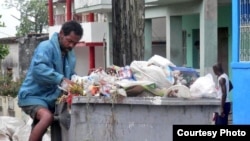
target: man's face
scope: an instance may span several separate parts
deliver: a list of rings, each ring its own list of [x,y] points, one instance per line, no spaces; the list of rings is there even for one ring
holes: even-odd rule
[[[213,67],[214,74],[216,75],[220,74],[218,72],[218,69],[215,67]]]
[[[65,36],[63,32],[61,31],[59,34],[59,41],[61,49],[63,52],[67,52],[72,50],[79,41],[81,38],[81,37],[75,34],[74,31],[71,31],[69,35]]]

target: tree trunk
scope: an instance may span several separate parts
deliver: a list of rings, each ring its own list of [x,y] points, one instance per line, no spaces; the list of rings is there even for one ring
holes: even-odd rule
[[[144,0],[112,0],[112,21],[113,55],[113,64],[118,66],[122,66],[129,65],[134,60],[142,60],[144,57],[144,28],[145,6]]]

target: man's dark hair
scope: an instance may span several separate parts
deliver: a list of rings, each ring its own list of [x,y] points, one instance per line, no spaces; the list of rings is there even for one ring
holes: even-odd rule
[[[224,71],[221,63],[218,63],[213,66],[217,71],[218,69],[218,72],[223,73],[224,73]]]
[[[222,74],[223,72],[224,74],[224,71],[221,63],[218,63],[214,65],[213,68],[213,69]],[[230,79],[228,77],[229,81],[229,92],[233,89],[233,85]]]
[[[82,27],[77,21],[71,20],[72,21],[68,21],[63,24],[61,29],[66,37],[68,35],[72,32],[70,31],[74,31],[75,34],[81,37],[82,37],[83,33],[83,31]]]

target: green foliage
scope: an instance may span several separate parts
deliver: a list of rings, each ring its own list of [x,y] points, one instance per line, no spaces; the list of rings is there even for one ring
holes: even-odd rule
[[[0,27],[5,27],[5,23],[1,21],[0,22]],[[0,20],[2,16],[3,15],[0,15]]]
[[[48,24],[48,12],[46,4],[47,1],[45,0],[7,0],[4,4],[11,8],[13,7],[17,9],[20,13],[20,25],[16,27],[17,31],[16,37],[17,36],[22,36],[31,33],[42,33],[45,26],[46,27]]]
[[[83,95],[83,85],[76,84],[72,84],[74,85],[71,85],[69,90],[71,94],[76,94]]]
[[[9,54],[9,50],[8,45],[0,44],[0,61],[3,59]],[[5,27],[5,26],[4,22],[2,22],[0,21],[0,27]],[[0,15],[0,19],[1,19],[2,15]],[[1,61],[0,64],[1,65]],[[0,67],[1,69],[1,66]]]
[[[0,44],[0,60],[5,58],[9,53],[9,49],[8,45],[4,44]]]
[[[16,97],[18,93],[20,87],[22,83],[22,79],[20,79],[15,82],[11,80],[12,78],[12,76],[6,75],[0,75],[0,96],[7,96]]]

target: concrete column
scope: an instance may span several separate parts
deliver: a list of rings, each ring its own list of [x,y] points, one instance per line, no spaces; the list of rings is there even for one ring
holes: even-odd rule
[[[89,69],[91,69],[95,68],[95,46],[89,46]],[[88,18],[88,22],[94,22],[94,13],[89,13]]]
[[[217,0],[203,0],[201,7],[200,18],[200,75],[202,76],[208,73],[212,73],[213,74],[212,66],[217,62],[218,51],[217,50],[218,41],[217,37],[218,31],[217,18],[217,10],[218,6]]]
[[[8,97],[7,96],[3,96],[1,97],[2,101],[2,112],[3,116],[9,116],[8,111]]]
[[[145,30],[144,28],[145,41],[144,60],[148,60],[152,55],[152,19],[146,19],[145,22]]]
[[[171,37],[170,28],[171,30],[170,25],[170,17],[168,14],[166,17],[166,58],[170,60],[171,60],[171,50],[170,46],[171,47],[170,43],[171,41],[170,42],[171,38],[170,35]]]
[[[174,64],[178,66],[182,66],[184,63],[184,54],[182,44],[182,17],[180,16],[171,16],[170,19],[170,47],[171,59],[170,59]]]

